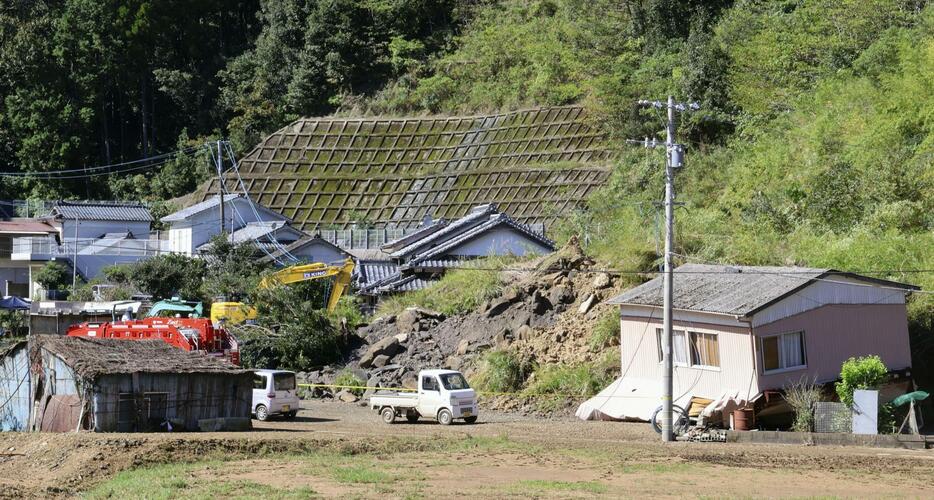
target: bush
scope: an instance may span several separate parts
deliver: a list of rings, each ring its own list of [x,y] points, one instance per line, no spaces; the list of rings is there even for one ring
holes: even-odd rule
[[[348,386],[361,387],[366,385],[366,382],[358,377],[352,372],[346,369],[340,372],[334,380],[333,384],[339,386]],[[355,388],[348,388],[347,390],[360,398],[363,394],[365,389]]]
[[[479,307],[483,302],[499,295],[504,287],[499,270],[512,260],[490,257],[474,261],[463,268],[448,272],[442,279],[425,289],[393,297],[382,302],[376,313],[381,316],[398,314],[406,308],[416,306],[440,312],[448,316],[467,313]]]
[[[612,378],[608,378],[605,372],[596,368],[595,364],[588,363],[576,366],[562,365],[554,365],[545,367],[535,373],[534,382],[526,391],[531,394],[554,394],[575,397],[589,397],[597,393],[612,382]]]
[[[620,345],[620,323],[618,310],[613,308],[600,316],[588,340],[588,344],[591,351],[598,352],[608,347]]]
[[[875,389],[885,381],[888,370],[884,364],[878,356],[873,355],[859,358],[851,358],[843,363],[841,371],[841,381],[836,384],[836,391],[841,401],[849,407],[853,407],[853,392],[858,389]]]
[[[45,264],[36,274],[34,280],[42,286],[46,290],[66,290],[71,283],[73,278],[72,272],[67,267],[60,263],[52,261]]]
[[[514,392],[519,391],[534,367],[530,361],[521,358],[517,353],[507,350],[492,350],[485,354],[481,361],[479,373],[475,378],[475,384],[484,390],[494,392]]]
[[[784,400],[791,406],[795,413],[795,418],[791,429],[798,432],[812,432],[814,427],[814,404],[822,400],[822,391],[820,386],[815,383],[815,380],[809,380],[803,377],[798,381],[785,388]]]

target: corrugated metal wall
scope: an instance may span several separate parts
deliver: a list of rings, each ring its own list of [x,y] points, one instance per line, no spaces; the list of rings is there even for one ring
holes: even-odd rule
[[[125,413],[121,417],[120,408],[121,393],[125,398],[134,393],[141,394],[144,399],[148,393],[165,394],[165,418],[181,421],[187,430],[197,430],[199,419],[230,417],[249,418],[251,413],[252,391],[252,375],[248,373],[242,374],[151,374],[144,373],[135,375],[108,375],[100,377],[95,384],[93,406],[96,432],[114,432],[120,430],[129,430]]]
[[[30,403],[30,386],[28,352],[27,345],[23,344],[7,352],[0,360],[0,406],[0,431],[25,431],[29,421]]]

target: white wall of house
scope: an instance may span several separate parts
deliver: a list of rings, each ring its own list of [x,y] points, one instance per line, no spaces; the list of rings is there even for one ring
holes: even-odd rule
[[[747,399],[758,393],[757,373],[754,364],[753,341],[749,326],[729,316],[683,311],[675,311],[673,329],[685,333],[674,337],[681,347],[675,346],[674,393],[676,403],[684,405],[694,396],[715,399],[727,392],[736,394]],[[623,377],[646,381],[652,396],[660,398],[663,369],[660,354],[659,331],[663,327],[660,308],[622,305],[620,309],[621,317],[621,365]],[[692,355],[690,344],[692,334],[706,334],[708,339],[716,339],[717,361],[699,359]],[[703,362],[709,362],[712,366],[704,366]]]
[[[300,259],[311,262],[333,263],[342,261],[346,259],[348,255],[326,242],[318,240],[314,240],[289,253]]]
[[[220,210],[219,205],[193,215],[184,221],[172,222],[169,231],[170,247],[184,253],[191,255],[195,249],[209,241],[213,237],[220,234]],[[279,215],[258,207],[254,210],[253,204],[244,198],[236,198],[225,203],[225,226],[228,231],[239,229],[249,222],[264,221],[282,221],[287,219]]]
[[[550,252],[552,250],[512,228],[500,226],[490,230],[451,249],[445,253],[449,255],[479,257],[494,255],[508,255],[523,256],[531,254],[541,254]]]
[[[107,233],[113,233],[130,232],[138,239],[148,239],[150,235],[150,222],[128,221],[114,221],[61,219],[62,229],[62,235],[64,239],[70,240],[75,238],[75,227],[77,221],[77,234],[79,239],[98,238]]]

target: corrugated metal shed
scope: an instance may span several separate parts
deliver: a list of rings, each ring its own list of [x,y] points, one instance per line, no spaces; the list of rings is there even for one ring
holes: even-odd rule
[[[740,316],[747,316],[822,278],[837,276],[856,278],[869,282],[902,288],[907,292],[918,287],[824,269],[798,267],[734,266],[695,264],[686,264],[674,269],[673,308],[683,310],[708,312]],[[606,303],[658,306],[663,306],[663,276],[658,276],[652,280],[611,299]]]
[[[148,208],[140,204],[99,203],[83,202],[58,202],[52,209],[52,215],[72,220],[77,219],[84,221],[92,220],[111,221],[126,221],[149,222],[154,220]]]
[[[26,341],[21,341],[0,348],[0,431],[25,431],[28,425],[31,405],[30,394],[30,377],[28,351]]]

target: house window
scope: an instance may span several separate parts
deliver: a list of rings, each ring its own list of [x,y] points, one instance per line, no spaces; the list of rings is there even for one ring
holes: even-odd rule
[[[716,334],[692,332],[686,333],[682,330],[672,330],[673,364],[681,366],[720,367],[718,339]],[[663,329],[656,329],[659,362],[663,361],[662,345],[663,341]]]
[[[794,332],[761,338],[760,342],[763,370],[765,372],[798,368],[806,366],[806,355],[804,341],[804,332]]]
[[[718,337],[716,334],[706,333],[690,332],[691,356],[691,364],[697,366],[720,367]]]
[[[672,347],[673,363],[677,365],[688,366],[688,351],[684,330],[672,330]],[[657,335],[658,357],[660,363],[664,360],[662,347],[664,334],[661,328],[655,330]]]

